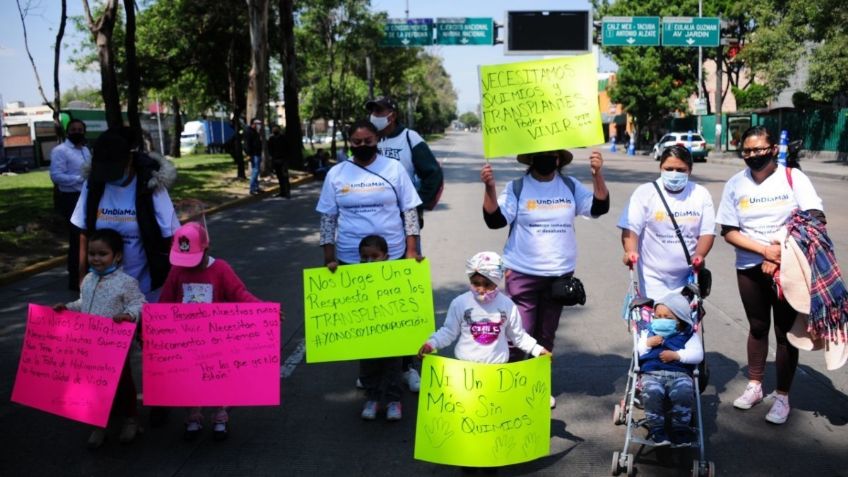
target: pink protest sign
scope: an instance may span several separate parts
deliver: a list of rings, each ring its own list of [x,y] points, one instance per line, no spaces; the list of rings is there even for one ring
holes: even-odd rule
[[[75,420],[102,427],[106,426],[118,383],[135,329],[135,323],[125,323],[117,324],[108,318],[69,311],[55,312],[49,307],[30,304],[22,351],[11,400],[18,403]]]
[[[143,349],[143,393],[145,405],[174,406],[233,406],[276,405],[280,404],[280,326],[279,303],[220,303],[208,304],[193,303],[189,304],[145,304],[142,315]]]

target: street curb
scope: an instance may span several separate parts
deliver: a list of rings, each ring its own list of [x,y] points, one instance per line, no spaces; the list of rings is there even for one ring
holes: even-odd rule
[[[67,255],[52,257],[43,261],[32,264],[22,269],[11,272],[6,274],[0,275],[0,286],[6,286],[29,277],[40,273],[60,265],[66,263]],[[208,216],[231,208],[250,203],[257,202],[273,195],[279,192],[279,184],[256,195],[243,197],[221,204],[204,211],[205,215]],[[311,175],[306,175],[290,181],[292,187],[311,182],[316,179]]]

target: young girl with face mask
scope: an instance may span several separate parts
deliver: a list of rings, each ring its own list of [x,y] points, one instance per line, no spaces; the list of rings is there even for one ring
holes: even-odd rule
[[[110,318],[116,323],[138,321],[145,300],[137,280],[124,273],[120,268],[123,252],[123,238],[116,230],[106,228],[93,231],[88,238],[87,249],[89,272],[82,281],[79,299],[66,304],[57,304],[52,307],[56,311],[70,310]],[[133,380],[130,365],[130,358],[128,354],[117,388],[112,414],[125,417],[119,438],[120,443],[130,443],[138,432],[136,387]],[[89,448],[96,448],[101,446],[106,436],[106,429],[95,428],[88,441]]]
[[[636,266],[643,294],[648,297],[658,298],[672,292],[678,292],[687,284],[690,272],[690,266],[663,201],[667,203],[683,236],[693,266],[700,267],[711,249],[715,238],[715,216],[713,202],[707,189],[690,181],[693,162],[690,152],[684,147],[676,145],[663,150],[660,161],[660,177],[653,182],[641,185],[634,191],[618,222],[624,253],[623,263],[629,266]]]
[[[467,261],[465,270],[470,282],[470,290],[455,298],[451,303],[443,326],[432,335],[420,348],[419,357],[448,346],[456,341],[454,352],[456,359],[481,363],[506,363],[509,358],[509,341],[526,353],[536,356],[550,353],[523,329],[517,308],[510,298],[500,292],[498,286],[504,275],[504,267],[500,256],[494,252],[480,252]]]

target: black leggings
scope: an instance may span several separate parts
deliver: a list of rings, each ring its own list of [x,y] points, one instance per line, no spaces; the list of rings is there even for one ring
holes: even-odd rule
[[[750,327],[747,344],[749,379],[762,382],[765,372],[765,366],[768,353],[768,343],[772,311],[774,316],[775,332],[777,344],[776,355],[777,381],[777,391],[789,392],[798,362],[798,350],[788,342],[786,335],[793,325],[797,312],[784,300],[779,300],[774,290],[772,277],[764,274],[759,265],[745,270],[737,270],[737,278],[740,294]]]

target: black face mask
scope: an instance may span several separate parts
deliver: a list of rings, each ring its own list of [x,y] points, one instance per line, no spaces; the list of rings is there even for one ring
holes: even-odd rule
[[[539,155],[533,157],[531,168],[539,174],[543,176],[549,175],[557,169],[557,157],[552,155]]]
[[[370,146],[364,145],[365,146],[360,146],[350,147],[351,151],[354,158],[362,162],[369,161],[377,152],[377,145]]]
[[[772,156],[767,154],[767,155],[756,156],[744,158],[745,164],[754,172],[762,170],[767,165],[775,158]]]
[[[85,138],[84,133],[72,133],[68,135],[68,139],[74,144],[76,145],[80,145],[84,143],[85,142]]]

